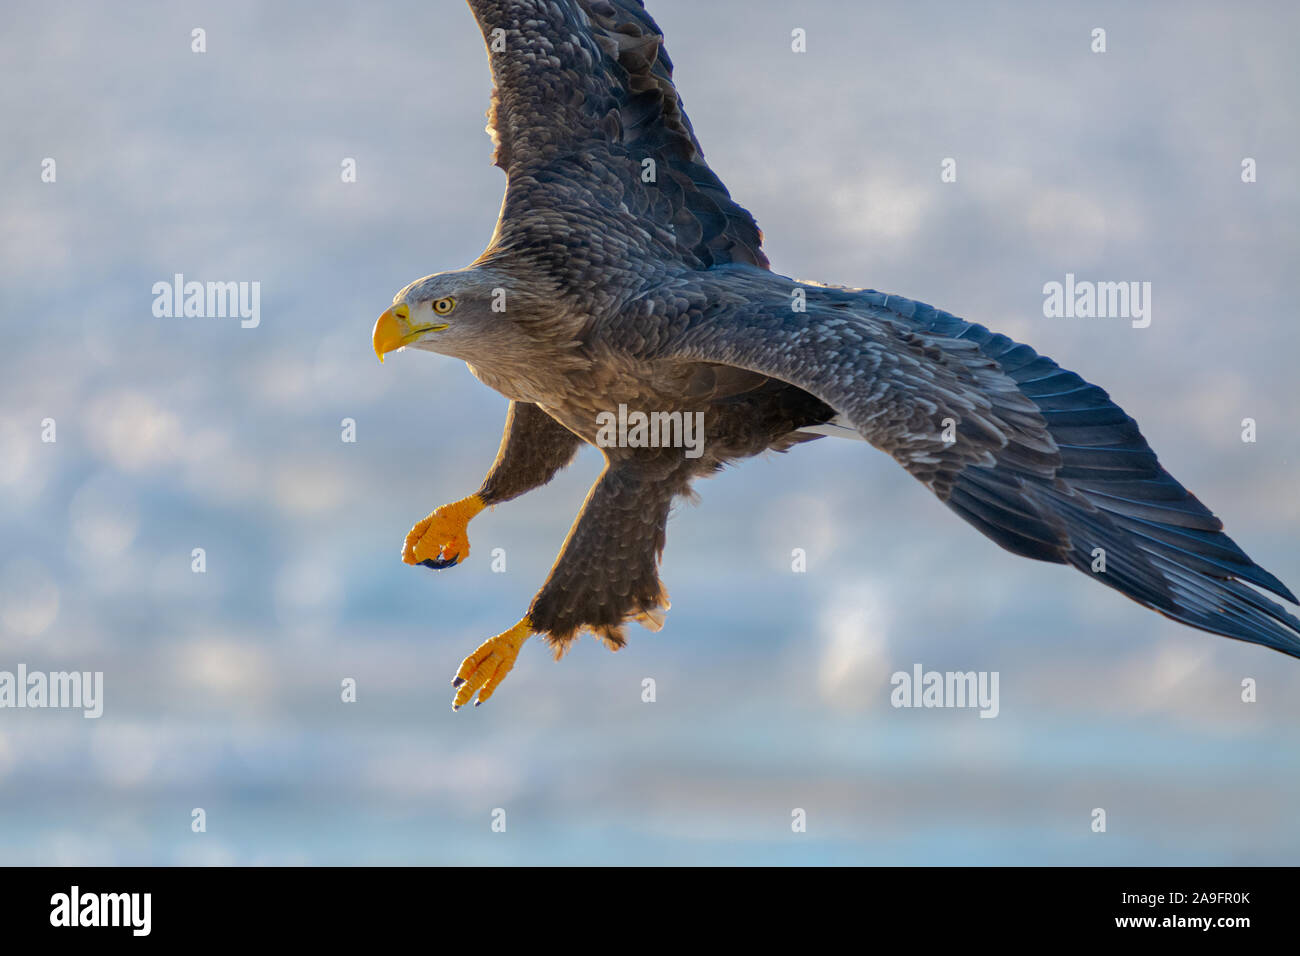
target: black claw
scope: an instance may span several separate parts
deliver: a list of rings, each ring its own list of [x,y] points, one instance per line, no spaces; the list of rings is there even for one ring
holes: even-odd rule
[[[465,681],[465,679],[457,677],[458,678],[453,679],[452,684],[453,688],[457,688],[461,686]]]
[[[476,709],[478,707],[484,702],[481,699],[480,700],[476,700],[474,705]]]
[[[453,712],[458,712],[460,708],[460,705],[454,704],[453,703],[452,708]]]
[[[437,570],[445,569],[455,565],[459,562],[459,555],[457,554],[445,559],[429,559],[419,562],[420,565]]]

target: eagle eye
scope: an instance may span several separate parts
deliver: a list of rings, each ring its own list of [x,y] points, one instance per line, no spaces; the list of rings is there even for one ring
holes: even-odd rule
[[[453,311],[456,303],[454,297],[444,297],[433,302],[433,309],[436,314],[443,317]]]

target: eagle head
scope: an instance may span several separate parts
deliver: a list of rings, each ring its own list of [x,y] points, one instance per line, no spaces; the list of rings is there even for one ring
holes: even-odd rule
[[[391,306],[375,322],[372,338],[375,353],[382,363],[385,353],[408,346],[472,361],[515,337],[513,325],[507,314],[508,294],[506,278],[488,266],[478,265],[463,269],[429,275],[410,284],[395,295]]]

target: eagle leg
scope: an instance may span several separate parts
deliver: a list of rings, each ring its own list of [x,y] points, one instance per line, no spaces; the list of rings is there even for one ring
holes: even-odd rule
[[[666,522],[673,497],[689,492],[690,461],[681,458],[680,450],[665,450],[666,455],[612,459],[590,493],[547,580],[529,608],[528,618],[535,632],[544,634],[556,657],[561,657],[581,629],[594,631],[612,651],[624,646],[623,624],[634,619],[652,630],[658,630],[669,602],[658,576],[658,562],[664,548]]]
[[[658,562],[664,546],[667,517],[674,496],[689,492],[691,461],[680,458],[680,450],[667,450],[664,456],[611,460],[591,490],[546,581],[534,599],[526,616],[510,629],[484,642],[463,661],[452,684],[457,690],[452,707],[456,711],[478,693],[477,706],[489,698],[513,667],[520,648],[531,634],[543,634],[558,659],[581,629],[594,630],[613,651],[624,645],[623,624],[635,619],[651,630],[659,630],[669,603],[658,577]]]
[[[546,483],[573,458],[582,441],[534,404],[511,401],[498,454],[478,492],[435,510],[415,525],[407,535],[403,546],[402,559],[405,563],[441,570],[463,562],[469,553],[467,523],[485,508],[510,500]]]

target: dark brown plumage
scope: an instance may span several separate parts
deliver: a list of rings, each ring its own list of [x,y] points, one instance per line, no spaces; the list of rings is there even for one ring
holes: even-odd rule
[[[505,501],[547,481],[572,458],[579,442],[598,443],[600,417],[619,409],[704,415],[703,455],[688,458],[680,448],[604,447],[607,463],[524,622],[465,660],[458,705],[479,688],[484,700],[508,670],[523,633],[540,631],[560,654],[580,629],[589,627],[617,648],[630,618],[657,625],[666,602],[657,571],[670,504],[698,478],[729,462],[817,437],[807,430],[851,431],[893,457],[963,519],[1017,555],[1072,565],[1145,605],[1184,623],[1300,656],[1300,621],[1249,584],[1295,601],[1294,595],[1223,535],[1220,522],[1161,467],[1135,424],[1103,391],[1024,346],[921,303],[892,295],[799,282],[770,272],[756,224],[707,165],[678,96],[660,31],[637,0],[468,0],[486,38],[496,88],[489,116],[496,161],[507,173],[507,192],[490,246],[471,267],[421,279],[400,292],[374,332],[378,353],[406,344],[462,358],[480,379],[513,400],[500,453],[475,500],[419,524],[408,539],[406,560],[445,566],[464,557],[439,544],[443,537],[462,548],[464,523],[481,506]],[[1095,571],[1097,548],[1105,552],[1105,571]]]

